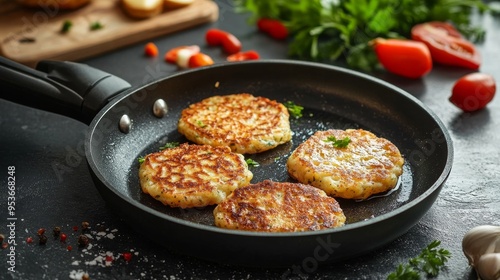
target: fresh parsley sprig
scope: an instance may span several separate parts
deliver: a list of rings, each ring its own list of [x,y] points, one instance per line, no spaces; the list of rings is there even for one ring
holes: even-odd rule
[[[351,141],[349,137],[346,137],[342,139],[336,139],[336,137],[334,136],[328,136],[327,139],[323,140],[326,142],[331,142],[333,147],[338,148],[342,148],[347,147],[347,146]]]
[[[261,165],[256,161],[250,158],[249,158],[245,160],[248,166],[251,167],[257,167]]]
[[[296,104],[292,101],[285,101],[287,102],[283,103],[292,117],[298,118],[302,117],[302,112],[304,108],[305,107]]]
[[[342,58],[353,68],[369,71],[379,66],[376,56],[369,42],[376,38],[409,38],[411,28],[417,24],[430,21],[443,21],[452,22],[463,35],[472,40],[483,40],[485,31],[480,27],[471,26],[471,12],[476,9],[484,12],[489,7],[480,0],[437,0],[433,1],[425,0],[298,0],[294,1],[280,0],[271,1],[265,0],[235,0],[236,11],[250,12],[249,22],[253,24],[260,18],[273,18],[282,21],[289,31],[289,55],[298,59],[322,61],[333,61]]]
[[[407,265],[400,264],[394,272],[388,275],[387,280],[416,280],[421,279],[421,274],[423,273],[427,276],[433,277],[437,276],[439,272],[448,260],[451,255],[449,251],[441,248],[438,248],[441,243],[440,241],[435,240],[422,250],[422,251],[418,256],[409,260]]]

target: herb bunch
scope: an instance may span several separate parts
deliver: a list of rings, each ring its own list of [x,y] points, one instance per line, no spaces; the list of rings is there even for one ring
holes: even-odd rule
[[[271,18],[280,20],[288,29],[290,35],[289,55],[299,59],[321,61],[333,61],[344,57],[349,66],[367,71],[373,70],[378,64],[369,42],[376,38],[409,38],[411,28],[417,24],[430,21],[445,21],[453,23],[457,29],[469,39],[475,41],[484,39],[485,32],[482,28],[471,26],[470,15],[475,8],[482,12],[489,8],[480,0],[276,0],[272,1],[264,0],[235,0],[235,5],[238,12],[250,12],[249,23],[254,23],[260,18]]]
[[[417,257],[410,259],[406,265],[400,264],[395,271],[388,276],[386,280],[416,280],[421,279],[421,273],[423,273],[427,276],[433,277],[437,276],[440,270],[445,264],[448,260],[451,255],[447,250],[438,247],[441,242],[436,240],[432,242],[425,248],[422,251]]]

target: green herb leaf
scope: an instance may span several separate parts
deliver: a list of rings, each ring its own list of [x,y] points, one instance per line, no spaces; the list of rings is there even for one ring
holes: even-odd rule
[[[63,23],[62,27],[61,28],[61,33],[65,33],[69,32],[69,31],[71,28],[73,24],[70,20],[65,20]]]
[[[164,146],[160,147],[160,150],[164,150],[165,149],[178,147],[180,143],[178,142],[167,142]]]
[[[98,30],[104,28],[104,24],[103,26],[100,22],[96,21],[92,23],[91,22],[90,29],[90,30],[95,31],[93,30]]]
[[[437,276],[440,270],[445,264],[451,256],[450,252],[442,248],[438,249],[441,242],[435,240],[422,250],[418,257],[413,258],[408,261],[408,264],[404,265],[404,267],[401,263],[395,271],[388,275],[387,280],[415,280],[420,279],[421,274],[424,273],[426,277],[433,277]]]
[[[297,105],[294,102],[290,101],[285,101],[287,102],[283,103],[284,105],[288,110],[291,116],[298,118],[302,117],[302,112],[304,108],[304,107]]]
[[[145,160],[145,157],[139,157],[138,160],[138,161],[141,165]]]
[[[335,136],[330,136],[325,140],[323,141],[327,142],[331,142],[333,146],[333,147],[338,148],[343,148],[347,146],[350,142],[351,141],[349,137],[346,137],[342,139],[337,140]]]
[[[260,164],[256,161],[252,159],[248,158],[247,160],[246,158],[246,162],[249,167],[258,167]]]
[[[202,128],[206,127],[206,126],[201,120],[197,120],[196,122],[198,126]]]

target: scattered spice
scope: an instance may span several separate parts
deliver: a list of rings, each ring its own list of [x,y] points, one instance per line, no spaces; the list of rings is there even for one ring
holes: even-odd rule
[[[41,245],[45,245],[47,242],[47,236],[44,234],[40,235],[39,236],[39,244]]]
[[[9,245],[5,242],[3,242],[2,245],[2,249],[6,249],[8,246]]]
[[[45,228],[41,228],[37,230],[37,234],[40,236],[45,234],[46,230]]]
[[[122,255],[125,261],[129,262],[132,258],[132,254],[129,252],[126,252],[122,253]]]
[[[72,246],[70,245],[68,245],[67,248],[68,251],[72,251]]]
[[[65,233],[61,233],[63,234],[60,234],[60,240],[61,242],[65,242],[67,238],[67,235]]]
[[[5,237],[3,234],[0,234],[0,243],[2,243],[4,241]]]
[[[78,245],[81,247],[86,247],[89,243],[89,238],[85,235],[83,234],[78,237]]]
[[[61,33],[65,33],[69,32],[69,31],[71,28],[73,24],[70,20],[65,20],[62,25],[61,29]]]
[[[91,23],[90,28],[90,30],[94,31],[97,30],[104,28],[104,24],[103,26],[99,21],[94,21],[96,22]]]
[[[76,231],[74,232],[78,231],[79,227],[78,229],[78,226],[73,226],[73,231]]]
[[[26,243],[31,244],[33,242],[33,238],[32,237],[28,237],[26,240]]]
[[[90,280],[90,277],[88,273],[84,273],[82,276],[82,280]]]
[[[59,227],[55,227],[53,230],[53,235],[54,237],[58,237],[59,236],[61,232],[61,228]]]
[[[85,231],[89,229],[90,227],[90,226],[89,222],[84,221],[83,223],[82,221],[82,231]]]

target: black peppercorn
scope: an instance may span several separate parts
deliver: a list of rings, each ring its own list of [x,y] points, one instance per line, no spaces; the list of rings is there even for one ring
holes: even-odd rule
[[[39,244],[41,245],[45,245],[47,241],[47,238],[45,234],[41,234],[40,236],[39,234]]]
[[[78,245],[81,247],[86,247],[89,243],[89,238],[85,235],[83,234],[78,237]]]
[[[53,235],[54,237],[58,237],[61,231],[60,227],[55,227],[53,230]]]
[[[89,225],[91,225],[87,222],[86,221],[82,222],[82,231],[85,231],[89,229]]]

